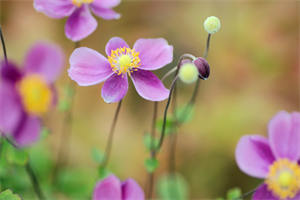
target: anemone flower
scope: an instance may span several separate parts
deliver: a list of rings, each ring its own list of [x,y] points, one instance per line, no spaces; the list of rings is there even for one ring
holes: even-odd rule
[[[300,200],[300,167],[298,163],[300,156],[300,113],[294,113],[290,114],[283,111],[277,114],[269,123],[268,132],[269,140],[259,135],[249,135],[241,137],[236,149],[236,160],[240,169],[247,174],[253,177],[264,179],[264,183],[257,189],[253,196],[253,200],[277,200],[281,199],[294,200]]]
[[[79,41],[85,38],[91,34],[96,30],[97,26],[97,22],[95,18],[91,14],[90,10],[97,16],[107,20],[116,19],[120,19],[120,15],[111,9],[116,6],[120,3],[120,0],[34,0],[34,8],[38,11],[43,13],[52,18],[61,18],[68,17],[67,21],[65,25],[65,33],[67,37],[73,41]]]
[[[128,81],[127,74],[131,78],[137,91],[140,96],[147,100],[154,101],[161,101],[167,98],[169,94],[169,90],[165,88],[162,82],[151,72],[148,70],[155,70],[161,68],[172,61],[173,57],[173,47],[169,45],[165,39],[138,39],[131,50],[128,45],[124,40],[118,37],[115,37],[110,39],[106,46],[106,50],[107,58],[96,51],[89,48],[83,47],[75,49],[70,58],[70,69],[68,70],[70,78],[77,82],[81,86],[89,86],[104,82],[102,90],[102,97],[106,103],[118,102],[126,95],[128,88]]]
[[[61,49],[54,45],[38,43],[29,50],[24,63],[24,68],[21,70],[9,61],[1,63],[0,88],[0,132],[6,136],[11,137],[17,145],[21,147],[29,145],[38,140],[41,127],[40,119],[41,115],[48,111],[55,102],[55,93],[53,85],[54,82],[60,73],[64,62],[64,58]]]
[[[127,179],[126,181],[122,182],[115,176],[111,175],[96,184],[93,195],[93,200],[140,200],[144,200],[144,193],[140,186],[132,179]]]

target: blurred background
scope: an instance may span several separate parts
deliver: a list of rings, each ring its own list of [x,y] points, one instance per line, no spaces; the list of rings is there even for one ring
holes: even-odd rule
[[[206,17],[213,15],[221,19],[222,26],[220,31],[212,36],[210,50],[207,60],[211,67],[211,74],[208,80],[201,82],[193,119],[180,128],[176,156],[176,168],[188,184],[188,199],[209,199],[225,196],[227,190],[238,185],[244,192],[256,187],[260,181],[243,174],[237,167],[234,156],[236,144],[241,136],[247,134],[259,134],[266,135],[268,122],[279,110],[299,111],[299,3],[295,1],[247,1],[157,0],[123,0],[115,10],[123,15],[120,20],[106,21],[98,18],[98,30],[81,42],[81,46],[86,46],[103,53],[106,42],[113,36],[123,37],[131,47],[138,38],[165,37],[174,47],[174,62],[155,73],[160,77],[173,67],[182,53],[189,53],[199,56],[203,55],[207,34],[203,28],[203,23]],[[106,104],[101,97],[101,84],[90,87],[76,87],[72,135],[66,139],[62,130],[64,115],[59,109],[53,109],[44,119],[44,123],[50,132],[38,144],[28,149],[31,160],[45,191],[54,199],[89,199],[97,177],[97,164],[90,155],[93,148],[104,150],[110,126],[117,104]],[[38,41],[48,41],[60,45],[66,55],[65,70],[56,84],[61,98],[65,87],[70,81],[67,75],[69,57],[75,45],[66,38],[64,32],[65,19],[60,20],[52,19],[34,10],[32,0],[0,0],[0,18],[5,38],[9,58],[21,65],[28,49]],[[150,130],[153,104],[139,97],[131,83],[128,94],[124,99],[116,129],[114,143],[110,163],[110,169],[123,180],[129,177],[135,178],[143,188],[147,180],[147,173],[144,166],[144,159],[150,156],[143,144],[144,133]],[[28,178],[21,169],[10,169],[10,178],[4,178],[6,182],[2,187],[8,187],[26,199],[33,198],[32,189]],[[65,158],[66,164],[65,169],[60,171],[60,182],[53,186],[49,180],[49,175],[56,160],[61,139],[68,146],[69,156]],[[159,155],[160,165],[155,177],[165,174],[167,170],[169,137],[165,139],[163,150]],[[180,83],[178,91],[178,103],[184,105],[192,93],[194,86]],[[166,101],[159,104],[159,114],[161,118]],[[169,87],[170,79],[164,83]],[[1,176],[8,175],[6,170]]]

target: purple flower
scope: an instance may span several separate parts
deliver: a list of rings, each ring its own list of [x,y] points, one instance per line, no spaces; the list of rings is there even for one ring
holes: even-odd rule
[[[1,133],[11,137],[17,145],[21,147],[29,145],[33,143],[39,139],[39,134],[41,129],[40,116],[51,108],[55,102],[56,96],[54,89],[53,83],[60,73],[64,62],[63,54],[60,48],[54,45],[40,43],[33,46],[29,51],[26,57],[23,70],[21,70],[11,63],[2,62],[0,68],[1,72],[0,77],[0,131]]]
[[[277,114],[270,122],[268,128],[269,140],[259,135],[249,135],[241,137],[236,149],[236,160],[239,167],[242,171],[253,177],[265,179],[264,183],[257,190],[253,196],[253,200],[262,200],[260,199],[272,200],[287,199],[300,200],[300,167],[297,162],[300,157],[300,113],[295,112],[291,114],[283,111]]]
[[[70,58],[70,63],[69,76],[81,86],[88,86],[97,84],[105,81],[102,90],[102,96],[105,102],[109,103],[118,102],[126,95],[128,88],[128,84],[127,73],[130,77],[139,95],[145,99],[153,101],[161,101],[167,98],[169,94],[169,90],[165,88],[162,82],[151,72],[148,70],[155,70],[160,68],[171,62],[173,58],[173,47],[169,45],[165,39],[138,39],[131,50],[127,43],[122,39],[118,37],[115,37],[110,39],[106,46],[107,59],[99,53],[89,48],[83,47],[74,50]]]
[[[127,179],[126,181],[122,182],[115,176],[114,175],[110,175],[110,176],[97,183],[93,194],[93,200],[144,200],[144,193],[140,186],[132,179]]]
[[[65,27],[65,32],[67,37],[73,41],[79,41],[83,39],[88,36],[96,30],[97,26],[97,22],[95,18],[91,14],[90,9],[97,16],[107,20],[120,18],[120,14],[119,14],[112,10],[112,8],[118,5],[121,0],[34,0],[34,6],[37,11],[42,12],[48,16],[54,18],[61,18],[68,17]]]

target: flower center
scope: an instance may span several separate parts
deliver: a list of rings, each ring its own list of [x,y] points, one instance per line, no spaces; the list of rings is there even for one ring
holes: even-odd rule
[[[300,188],[300,167],[297,163],[289,161],[288,159],[282,159],[273,163],[269,170],[269,173],[265,181],[267,185],[269,190],[272,191],[273,194],[281,199],[292,198],[299,192]]]
[[[30,75],[26,76],[19,82],[18,89],[25,109],[28,113],[36,115],[40,115],[46,112],[47,112],[50,107],[52,99],[52,92],[51,90],[41,76],[37,75]]]
[[[111,65],[112,69],[116,74],[120,75],[122,74],[123,75],[127,73],[128,73],[130,76],[133,71],[137,71],[137,69],[140,65],[140,63],[139,52],[137,52],[133,49],[122,47],[124,48],[120,48],[111,51],[111,55],[109,57],[108,55],[108,60]]]
[[[81,5],[85,3],[88,4],[92,3],[94,0],[72,0],[72,2],[75,6],[80,7],[81,7]]]

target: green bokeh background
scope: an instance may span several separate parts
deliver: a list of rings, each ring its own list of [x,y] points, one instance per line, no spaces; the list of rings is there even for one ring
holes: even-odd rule
[[[210,199],[225,195],[227,190],[235,186],[241,187],[244,192],[256,187],[259,181],[244,174],[237,167],[234,157],[235,147],[240,137],[246,134],[267,134],[267,125],[270,118],[280,110],[295,111],[299,110],[299,3],[295,1],[242,1],[221,1],[183,0],[179,1],[165,0],[125,0],[115,9],[123,15],[120,20],[106,21],[98,18],[98,29],[89,37],[81,42],[82,46],[90,47],[104,54],[105,43],[113,36],[121,36],[132,46],[136,39],[162,37],[174,46],[174,62],[155,73],[161,77],[169,69],[174,66],[181,54],[190,53],[200,57],[203,53],[207,35],[202,25],[207,16],[215,15],[221,19],[222,29],[212,37],[208,61],[211,67],[211,75],[207,81],[202,82],[197,100],[194,118],[180,128],[179,133],[177,153],[177,170],[185,179],[189,186],[190,199]],[[62,187],[66,190],[75,190],[68,183],[84,179],[92,185],[85,190],[90,191],[96,179],[97,167],[91,156],[91,148],[104,149],[116,104],[106,104],[101,98],[101,84],[90,87],[77,87],[75,97],[73,131],[69,140],[64,142],[70,144],[67,171],[74,173],[62,177],[65,181]],[[66,56],[65,69],[57,84],[59,95],[62,95],[64,86],[70,81],[67,75],[68,59],[75,45],[64,36],[65,19],[59,20],[49,18],[34,10],[32,0],[0,0],[0,20],[4,31],[9,59],[21,64],[27,49],[36,42],[45,40],[60,45],[64,50]],[[110,165],[110,169],[123,180],[129,177],[135,178],[144,188],[147,176],[143,161],[148,155],[143,143],[143,133],[150,130],[153,104],[139,97],[131,83],[129,91],[124,100],[117,126]],[[49,159],[41,164],[49,162],[38,174],[41,181],[47,172],[47,166],[56,158],[61,139],[63,120],[63,113],[55,109],[44,117],[44,123],[50,130],[48,137],[30,151],[35,162],[46,157],[40,155],[42,151]],[[18,179],[19,185],[11,190],[31,199],[29,181],[18,177],[28,178],[24,175],[12,174],[12,179]],[[168,137],[159,158],[160,164],[156,177],[166,173],[168,157]],[[184,104],[192,93],[193,85],[179,84],[179,104]],[[67,195],[60,191],[48,189],[55,199],[85,199],[79,195]],[[159,115],[162,116],[165,101],[159,104]],[[52,188],[45,183],[43,188]],[[166,85],[169,86],[170,82],[166,80]]]

